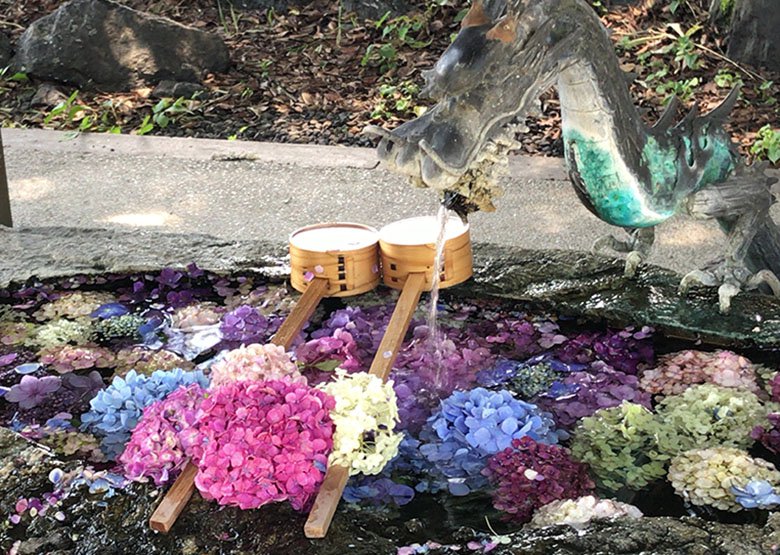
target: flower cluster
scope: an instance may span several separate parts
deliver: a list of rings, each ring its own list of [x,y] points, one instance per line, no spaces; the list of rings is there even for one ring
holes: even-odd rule
[[[780,403],[780,372],[777,372],[768,379],[766,383],[772,401]]]
[[[51,376],[37,377],[29,375],[24,375],[19,383],[11,387],[9,391],[5,394],[4,399],[9,402],[18,404],[21,409],[30,409],[42,404],[54,393],[61,388],[62,383],[59,377]]]
[[[355,307],[349,307],[334,311],[328,319],[322,323],[320,329],[312,332],[311,338],[316,339],[327,337],[336,337],[339,330],[348,332],[352,337],[357,347],[355,355],[361,364],[360,370],[366,370],[383,337],[384,331],[390,319],[393,309],[393,305],[379,305],[365,308]],[[412,322],[410,327],[414,327],[416,323]]]
[[[733,495],[732,488],[744,489],[752,480],[765,480],[774,485],[780,484],[780,474],[771,463],[759,458],[753,458],[745,451],[729,447],[716,447],[708,449],[695,449],[684,452],[672,459],[669,469],[668,478],[677,494],[694,505],[708,506],[727,511],[736,512],[744,508]]]
[[[336,379],[318,387],[337,400],[331,416],[336,427],[333,439],[333,450],[329,458],[329,463],[349,467],[351,474],[378,474],[397,453],[403,434],[394,430],[399,420],[395,394],[391,383],[384,383],[376,376],[363,372],[349,374],[337,368]]]
[[[707,384],[702,384],[691,387],[682,394],[666,397],[656,408],[659,419],[664,423],[666,433],[659,446],[664,452],[672,456],[689,449],[722,446],[747,448],[752,444],[751,431],[763,422],[769,410],[762,405],[755,393]]]
[[[513,440],[527,437],[543,443],[554,444],[565,435],[555,429],[555,425],[550,415],[541,411],[534,405],[516,399],[506,390],[490,391],[481,387],[468,391],[457,391],[441,402],[439,410],[431,416],[421,434],[423,441],[420,451],[432,466],[431,473],[439,478],[453,495],[466,495],[473,489],[483,487],[486,483],[485,477],[481,474],[488,457],[511,446]]]
[[[644,515],[638,508],[632,505],[609,499],[599,499],[591,495],[589,495],[576,499],[569,499],[554,501],[538,509],[529,523],[529,528],[541,528],[556,525],[568,525],[578,530],[586,528],[592,520],[619,518],[640,518]]]
[[[501,387],[509,390],[522,399],[529,400],[548,391],[556,382],[561,380],[574,370],[583,370],[585,365],[573,364],[566,364],[542,355],[532,358],[524,363],[506,359],[499,360],[496,365],[489,369],[478,372],[476,378],[479,384],[486,387]]]
[[[224,311],[212,303],[200,303],[179,308],[174,311],[171,318],[172,322],[172,327],[186,332],[193,331],[199,327],[215,325],[220,322]]]
[[[243,509],[254,508],[273,502],[288,500],[296,510],[305,508],[314,497],[323,478],[328,453],[332,445],[333,423],[329,415],[336,403],[327,393],[288,380],[235,382],[215,389],[201,404],[196,444],[204,446],[195,483],[203,496],[225,505],[236,505]]]
[[[592,415],[598,410],[617,406],[626,401],[650,408],[651,402],[650,395],[638,389],[638,380],[636,376],[605,368],[597,362],[594,366],[603,369],[592,372],[575,372],[564,378],[562,382],[564,387],[552,388],[538,399],[539,406],[553,414],[559,426],[569,428],[584,417]]]
[[[755,367],[749,360],[730,351],[721,350],[710,353],[696,350],[686,350],[661,357],[655,368],[644,371],[640,381],[640,388],[654,395],[665,396],[683,393],[690,385],[709,383],[725,387],[739,389],[759,393]]]
[[[494,507],[505,512],[508,520],[519,523],[527,522],[535,510],[542,506],[557,500],[575,498],[590,493],[594,487],[585,465],[572,460],[567,449],[558,446],[539,443],[528,437],[513,440],[511,447],[501,451],[489,459],[487,466],[483,471],[495,489],[492,494]]]
[[[114,340],[122,339],[132,341],[139,341],[144,338],[141,329],[146,323],[146,320],[141,316],[133,314],[125,314],[123,315],[97,321],[93,327],[93,336],[95,340],[105,343]]]
[[[646,326],[638,330],[631,327],[616,331],[610,330],[603,332],[588,332],[582,333],[570,339],[556,351],[556,355],[562,362],[569,362],[588,363],[600,360],[615,369],[630,374],[634,374],[652,364],[654,357],[652,338],[653,329]]]
[[[79,347],[66,345],[64,346],[47,350],[41,353],[40,362],[51,367],[57,372],[61,374],[65,374],[77,370],[84,370],[94,368],[108,368],[112,366],[115,358],[113,352],[104,348],[92,346],[87,346]]]
[[[310,340],[298,346],[295,351],[295,359],[304,369],[310,373],[314,371],[331,371],[338,367],[348,371],[355,371],[362,367],[359,357],[357,344],[350,333],[340,328],[335,330],[332,335]],[[315,374],[314,379],[323,377]]]
[[[80,345],[87,343],[91,332],[91,327],[89,321],[83,319],[76,321],[64,319],[56,319],[38,328],[35,334],[34,343],[42,350],[46,350],[67,345],[67,344]]]
[[[33,339],[36,329],[33,324],[25,322],[8,322],[6,323],[0,323],[0,345],[16,347],[16,346],[31,345],[34,343]]]
[[[154,350],[138,346],[134,346],[118,350],[114,364],[115,376],[124,377],[130,370],[135,370],[137,374],[142,374],[148,376],[159,370],[169,370],[178,369],[189,370],[193,368],[193,364],[175,353],[164,349],[158,350]]]
[[[109,387],[102,391],[90,401],[91,410],[81,416],[83,427],[92,429],[104,436],[103,447],[109,457],[114,458],[119,454],[141,416],[143,409],[158,400],[162,399],[181,386],[196,383],[203,387],[208,387],[208,381],[201,371],[187,372],[177,369],[170,371],[156,371],[149,377],[130,371],[125,378],[115,377]]]
[[[104,304],[112,302],[115,298],[110,293],[91,291],[76,291],[64,294],[55,300],[44,304],[32,315],[39,321],[47,321],[61,318],[76,319],[88,317],[99,307]]]
[[[224,315],[219,328],[224,341],[233,346],[237,346],[255,343],[263,343],[267,342],[281,323],[275,318],[269,320],[257,309],[248,305],[243,305]]]
[[[407,504],[413,499],[415,491],[410,486],[396,482],[389,478],[383,477],[364,476],[352,478],[345,488],[342,497],[347,503],[378,505],[389,505],[402,506]]]
[[[746,486],[742,487],[732,486],[731,491],[734,495],[737,502],[743,507],[749,509],[764,509],[773,508],[780,504],[780,498],[775,487],[766,480],[751,480]]]
[[[238,348],[226,353],[222,359],[212,365],[211,370],[211,382],[213,387],[218,387],[233,382],[243,380],[277,380],[287,376],[297,381],[305,381],[283,347],[272,344],[252,344],[247,346]]]
[[[599,410],[591,416],[582,419],[575,429],[571,446],[573,458],[588,465],[601,488],[615,492],[625,486],[631,489],[640,489],[665,474],[665,465],[670,457],[658,451],[658,443],[664,432],[662,424],[646,407],[634,403],[624,402],[620,406]]]
[[[751,437],[760,442],[769,450],[773,453],[780,454],[780,413],[774,412],[767,416],[768,423],[765,421],[759,425],[755,426],[751,432]]]
[[[195,428],[197,411],[206,394],[199,384],[193,384],[176,390],[164,399],[155,402],[145,408],[142,417],[133,431],[131,437],[119,459],[124,468],[124,474],[128,479],[145,482],[151,477],[158,486],[165,484],[174,477],[190,457],[197,459],[203,449],[195,443],[196,433]]]

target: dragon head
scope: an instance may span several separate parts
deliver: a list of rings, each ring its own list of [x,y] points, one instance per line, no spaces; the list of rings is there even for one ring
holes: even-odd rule
[[[423,93],[436,101],[436,105],[421,116],[391,131],[372,126],[365,131],[382,136],[377,150],[381,160],[391,169],[409,177],[415,185],[445,191],[445,202],[462,215],[480,209],[490,209],[492,205],[484,187],[489,169],[496,161],[506,161],[506,152],[515,145],[513,124],[520,123],[541,94],[552,85],[561,56],[565,54],[567,37],[576,26],[579,15],[595,17],[590,7],[580,0],[474,0],[457,36],[431,70],[423,72],[426,84]]]

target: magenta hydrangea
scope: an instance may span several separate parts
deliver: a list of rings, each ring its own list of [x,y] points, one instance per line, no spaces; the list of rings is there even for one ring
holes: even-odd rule
[[[772,401],[776,402],[780,402],[780,373],[779,371],[768,380],[768,387]]]
[[[504,512],[506,520],[521,523],[529,521],[537,508],[557,500],[572,499],[591,493],[596,486],[589,477],[587,466],[572,459],[568,450],[559,446],[540,443],[527,436],[513,441],[512,446],[501,451],[490,458],[486,468],[482,471],[495,489],[492,494],[494,507]]]
[[[197,444],[203,446],[203,452],[198,462],[199,470],[195,482],[202,495],[221,504],[238,506],[243,509],[256,508],[272,502],[288,500],[295,509],[300,510],[308,506],[318,490],[332,445],[333,425],[329,412],[335,407],[335,400],[325,392],[285,379],[270,381],[240,381],[214,389],[202,403],[199,418]]]
[[[144,482],[151,478],[158,487],[174,478],[190,458],[197,460],[202,454],[202,448],[197,443],[198,436],[195,427],[198,410],[206,392],[196,383],[178,389],[165,398],[146,407],[139,422],[133,431],[131,437],[119,459],[124,469],[125,476],[131,480]]]
[[[327,374],[323,374],[323,370],[329,373],[337,367],[350,372],[355,372],[359,370],[362,364],[359,356],[357,344],[351,333],[337,327],[331,335],[312,339],[299,345],[295,351],[295,359],[309,378],[310,383],[317,383],[327,378]]]
[[[544,410],[552,412],[559,426],[570,428],[581,418],[594,414],[597,410],[618,406],[625,400],[651,408],[651,395],[638,388],[639,381],[636,376],[617,371],[596,363],[593,372],[575,372],[564,378],[562,382],[554,385],[550,390],[534,401]]]

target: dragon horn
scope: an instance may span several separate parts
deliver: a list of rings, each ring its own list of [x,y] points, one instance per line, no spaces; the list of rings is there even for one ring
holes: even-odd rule
[[[740,87],[736,86],[731,91],[727,97],[717,106],[712,110],[703,116],[702,117],[716,124],[721,124],[727,120],[739,97]]]
[[[484,7],[483,0],[473,0],[472,5],[461,23],[461,28],[486,25],[492,21],[485,11]]]
[[[486,33],[486,38],[490,40],[498,40],[506,44],[511,44],[517,37],[518,20],[512,12],[512,6],[508,3],[506,14]]]

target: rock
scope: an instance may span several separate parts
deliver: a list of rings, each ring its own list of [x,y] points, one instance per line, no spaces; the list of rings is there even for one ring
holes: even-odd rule
[[[156,98],[176,98],[183,97],[187,99],[191,99],[197,95],[197,99],[204,99],[207,95],[205,88],[201,85],[197,83],[185,82],[179,82],[168,80],[163,80],[155,87],[151,94]]]
[[[4,33],[0,32],[0,67],[6,67],[9,63],[13,54],[13,49],[12,44],[10,40]]]
[[[156,83],[164,79],[190,82],[199,81],[204,73],[225,71],[229,64],[229,51],[219,36],[181,25],[170,20],[136,11],[109,0],[72,0],[52,13],[34,22],[21,36],[13,62],[15,69],[42,79],[58,81],[86,88],[125,89],[141,81]]]
[[[44,83],[38,87],[38,88],[30,101],[30,107],[34,108],[39,107],[54,107],[61,102],[66,101],[68,97],[53,85]]]

